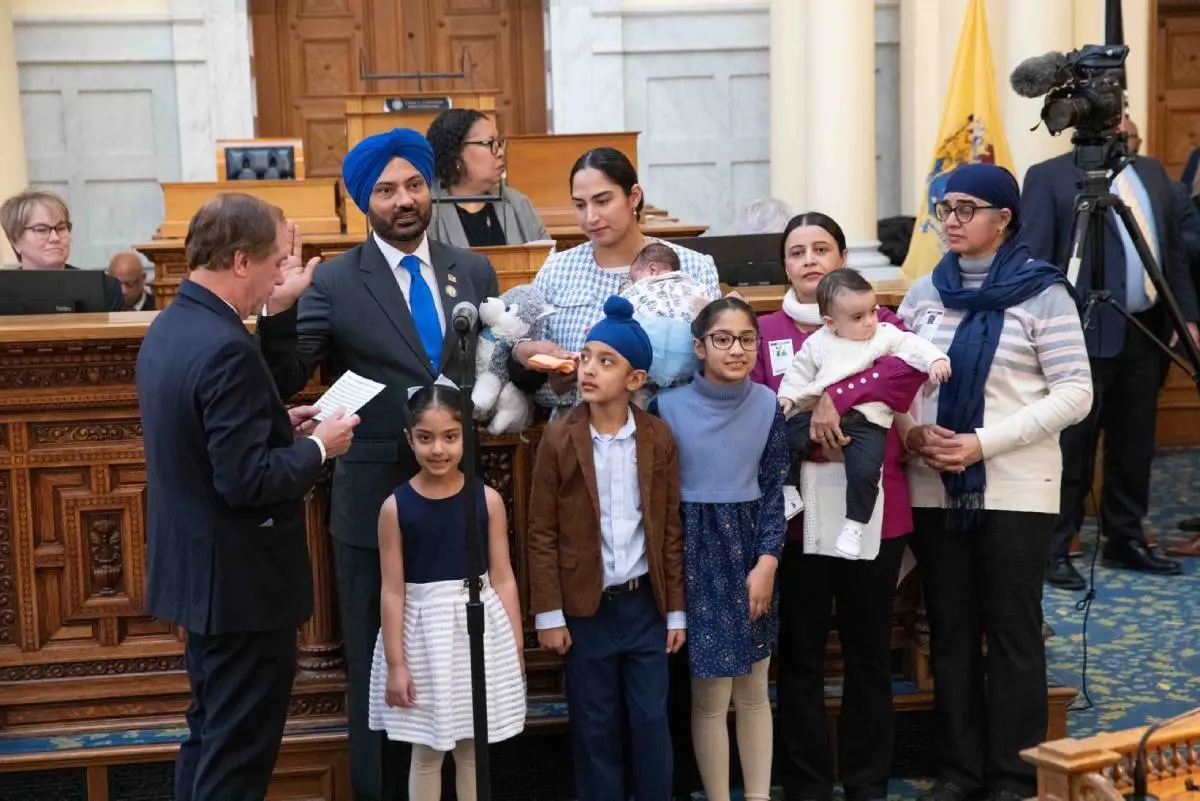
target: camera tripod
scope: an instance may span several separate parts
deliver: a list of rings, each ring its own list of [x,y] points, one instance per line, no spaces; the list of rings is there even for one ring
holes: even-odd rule
[[[1084,180],[1075,201],[1075,210],[1067,262],[1067,277],[1072,286],[1077,286],[1085,250],[1090,254],[1090,292],[1084,301],[1081,313],[1083,329],[1087,329],[1097,308],[1104,305],[1111,306],[1131,325],[1148,337],[1150,341],[1186,372],[1200,391],[1200,352],[1191,337],[1177,301],[1132,212],[1122,199],[1110,191],[1110,170],[1114,177],[1121,169],[1132,169],[1132,163],[1126,154],[1124,134],[1108,136],[1099,141],[1074,137],[1076,167],[1084,171]],[[1119,221],[1130,238],[1157,295],[1167,313],[1178,339],[1178,346],[1184,355],[1177,353],[1116,299],[1105,286],[1105,215],[1110,209],[1116,212]]]

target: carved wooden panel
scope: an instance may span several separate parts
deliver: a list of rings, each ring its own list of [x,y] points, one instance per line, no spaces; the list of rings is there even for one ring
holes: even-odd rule
[[[17,626],[17,611],[18,601],[15,575],[11,496],[10,488],[11,476],[10,472],[0,472],[0,648],[14,644],[18,641]]]
[[[1192,150],[1200,145],[1200,18],[1193,8],[1165,4],[1157,10],[1155,49],[1152,61],[1154,102],[1150,104],[1152,117],[1149,134],[1150,153],[1163,161],[1172,176],[1179,177]]]

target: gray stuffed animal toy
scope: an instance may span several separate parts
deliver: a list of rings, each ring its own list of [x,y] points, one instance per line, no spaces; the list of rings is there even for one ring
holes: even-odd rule
[[[479,316],[484,327],[479,337],[476,354],[476,384],[472,394],[478,420],[492,419],[487,429],[494,435],[518,432],[528,425],[532,417],[529,399],[511,382],[508,370],[508,360],[513,347],[519,339],[540,339],[544,320],[556,311],[533,284],[515,286],[496,298],[487,298],[479,306]]]

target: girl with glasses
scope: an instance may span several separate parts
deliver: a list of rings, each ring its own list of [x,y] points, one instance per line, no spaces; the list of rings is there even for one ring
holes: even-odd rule
[[[505,141],[498,133],[495,125],[485,114],[473,109],[449,109],[438,116],[430,126],[427,137],[434,152],[433,216],[428,231],[432,238],[459,248],[516,245],[550,238],[540,217],[527,197],[502,181],[505,168]],[[437,202],[452,197],[488,196],[499,195],[501,199],[496,201]]]
[[[773,745],[772,716],[768,695],[768,668],[777,633],[775,578],[786,527],[781,493],[789,461],[784,419],[771,392],[748,378],[756,360],[759,335],[757,316],[743,300],[728,297],[708,304],[693,321],[694,349],[702,367],[690,384],[661,393],[651,405],[671,427],[679,452],[681,513],[683,518],[685,587],[692,692],[691,725],[696,762],[708,800],[730,800],[730,766],[727,715],[731,700],[734,707],[745,801],[769,800]]]

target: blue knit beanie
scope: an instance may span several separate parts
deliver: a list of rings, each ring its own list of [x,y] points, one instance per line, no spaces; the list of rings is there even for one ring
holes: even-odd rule
[[[601,342],[609,346],[630,362],[632,368],[648,371],[652,362],[652,347],[648,336],[640,324],[633,319],[634,307],[626,298],[614,295],[607,300],[603,308],[606,317],[591,328],[585,340]]]
[[[405,159],[423,176],[427,184],[431,184],[434,160],[432,149],[427,139],[420,132],[410,129],[397,128],[364,138],[343,158],[342,173],[348,193],[360,210],[365,213],[369,210],[369,200],[375,185],[383,171],[393,158],[398,157]]]
[[[986,163],[973,163],[960,166],[951,173],[945,185],[945,193],[957,192],[967,194],[984,201],[998,209],[1009,209],[1012,213],[1012,222],[1010,228],[1019,228],[1020,198],[1020,189],[1014,176],[1006,168]]]

